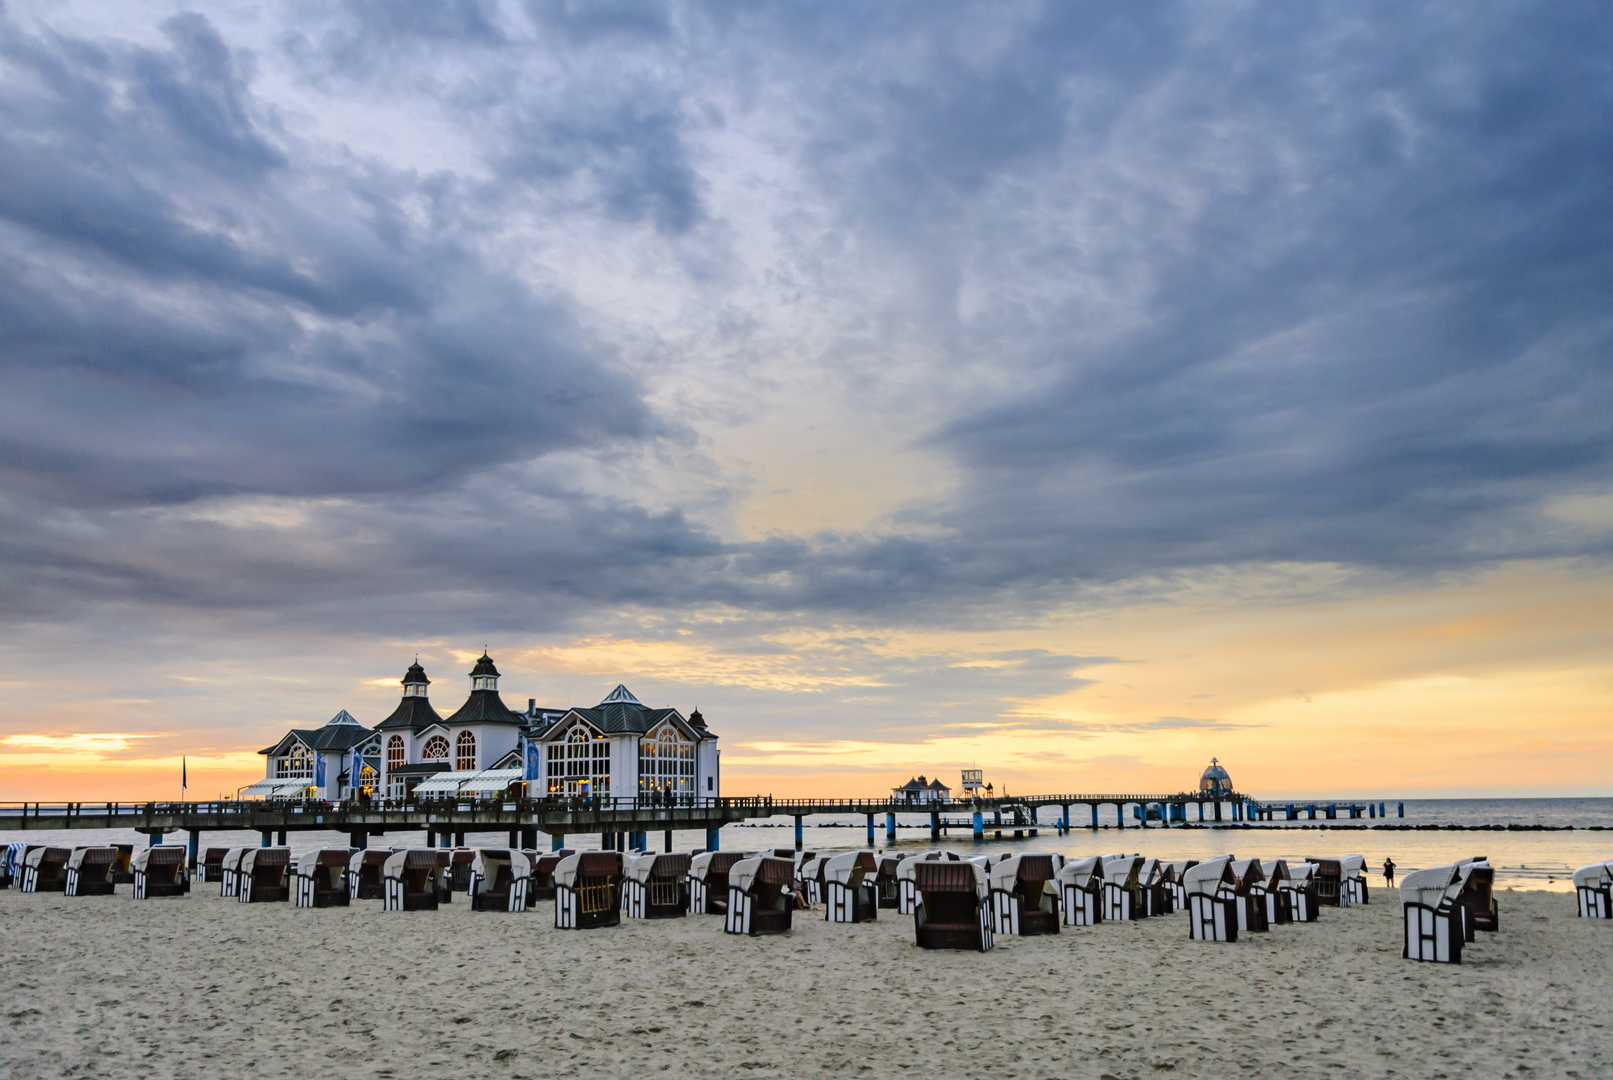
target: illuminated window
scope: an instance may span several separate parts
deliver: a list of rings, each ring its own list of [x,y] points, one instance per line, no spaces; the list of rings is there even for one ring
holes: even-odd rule
[[[460,771],[471,771],[476,769],[476,742],[474,734],[467,730],[460,733],[457,739],[456,769]]]
[[[299,743],[294,746],[288,755],[276,760],[276,778],[311,778],[314,774],[314,764],[312,754],[306,747]]]
[[[695,743],[684,737],[672,724],[664,724],[639,740],[639,789],[641,793],[661,792],[692,793],[695,788]]]
[[[404,740],[400,735],[392,735],[387,743],[387,766],[389,794],[391,798],[401,798],[405,795],[403,778],[395,776],[395,772],[406,764],[406,752]]]
[[[610,741],[596,735],[585,724],[576,724],[563,742],[550,743],[547,748],[547,776],[549,794],[576,796],[592,794],[607,798],[610,793]]]
[[[430,738],[424,745],[421,758],[425,761],[446,761],[450,755],[450,749],[448,741],[445,737],[438,735]]]

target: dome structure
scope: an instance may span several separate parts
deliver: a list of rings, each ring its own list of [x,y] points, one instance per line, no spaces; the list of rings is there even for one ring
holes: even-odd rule
[[[1218,763],[1218,759],[1212,758],[1211,764],[1205,769],[1201,776],[1199,788],[1201,793],[1212,794],[1230,794],[1234,791],[1228,771]]]

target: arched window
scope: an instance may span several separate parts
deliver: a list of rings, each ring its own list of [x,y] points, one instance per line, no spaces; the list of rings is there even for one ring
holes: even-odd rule
[[[450,755],[450,747],[447,739],[440,735],[430,737],[424,745],[422,752],[422,761],[446,761]]]
[[[395,770],[402,768],[406,762],[406,753],[404,739],[399,735],[392,735],[387,744],[387,767],[388,793],[390,798],[404,798],[404,779],[395,776]]]
[[[557,795],[609,797],[611,784],[610,769],[610,741],[581,723],[572,727],[564,740],[550,743],[547,748],[548,793]]]
[[[460,733],[456,740],[457,750],[455,768],[460,771],[471,771],[476,769],[476,742],[474,734],[467,730]]]
[[[276,777],[289,779],[300,778],[311,778],[314,774],[314,762],[310,751],[302,743],[296,743],[285,757],[276,760]]]
[[[672,724],[664,724],[639,740],[639,790],[642,795],[655,792],[668,793],[693,793],[695,787],[694,742],[685,737]]]

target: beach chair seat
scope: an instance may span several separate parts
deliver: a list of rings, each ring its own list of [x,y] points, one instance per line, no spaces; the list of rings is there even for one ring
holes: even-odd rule
[[[27,893],[64,892],[66,887],[66,866],[72,854],[71,848],[43,846],[31,846],[25,851],[22,868],[21,891]]]
[[[688,878],[692,855],[685,853],[646,853],[627,858],[624,874],[623,902],[624,914],[629,918],[665,918],[686,916],[688,911]]]
[[[729,875],[732,867],[745,857],[742,852],[701,852],[691,857],[689,874],[688,897],[690,912],[698,914],[726,914],[728,903]]]
[[[797,905],[796,883],[796,866],[793,861],[773,856],[757,856],[739,860],[730,868],[727,910],[724,914],[724,933],[756,936],[786,932],[791,928],[793,911]]]
[[[416,848],[390,852],[382,865],[383,911],[434,911],[439,909],[444,866],[438,855],[447,853],[425,848]]]
[[[225,857],[230,849],[221,847],[210,847],[205,850],[197,870],[203,883],[222,882],[223,878],[223,866]]]
[[[529,902],[538,899],[553,900],[556,894],[553,879],[554,870],[562,860],[576,853],[569,848],[542,854],[533,867],[531,882],[529,888]]]
[[[977,951],[984,952],[994,948],[991,905],[991,884],[985,868],[972,861],[921,860],[913,866],[913,879],[918,898],[914,912],[916,944],[921,948]]]
[[[354,852],[349,860],[347,882],[350,900],[384,900],[385,888],[382,875],[386,861],[395,853],[387,850],[360,849]]]
[[[1233,860],[1232,869],[1235,880],[1234,888],[1239,932],[1266,932],[1270,929],[1267,915],[1266,874],[1258,858],[1245,860]]]
[[[113,895],[115,886],[111,875],[117,860],[117,850],[112,847],[84,847],[73,850],[66,866],[65,895],[72,896]]]
[[[1494,932],[1498,930],[1498,905],[1493,892],[1493,868],[1483,856],[1458,860],[1456,865],[1462,878],[1462,887],[1456,902],[1465,909],[1464,936],[1468,943],[1473,942],[1473,931]]]
[[[623,866],[623,857],[619,851],[578,852],[562,859],[554,870],[553,881],[555,888],[555,926],[559,929],[587,929],[620,925]]]
[[[239,866],[238,901],[242,903],[284,902],[290,899],[290,853],[287,847],[269,847],[248,850],[243,856]]]
[[[1231,856],[1220,856],[1200,863],[1185,872],[1183,885],[1187,894],[1190,931],[1190,940],[1236,943],[1239,929],[1237,894]]]
[[[821,875],[823,884],[826,921],[838,923],[856,923],[876,921],[878,917],[879,899],[875,879],[878,869],[874,855],[866,850],[839,854],[823,860]]]
[[[1403,957],[1421,962],[1460,963],[1464,940],[1464,905],[1457,903],[1464,883],[1455,864],[1414,871],[1402,879],[1399,889],[1403,912],[1404,932]]]
[[[899,914],[909,915],[914,913],[918,900],[918,895],[914,881],[912,867],[917,863],[923,861],[959,861],[960,857],[957,853],[946,850],[934,850],[902,858],[898,861],[896,871],[896,907]]]
[[[527,910],[531,868],[531,862],[522,851],[508,849],[477,849],[469,877],[467,892],[473,911],[491,911],[517,913]]]
[[[1315,866],[1312,879],[1315,885],[1318,905],[1337,907],[1348,905],[1348,895],[1341,896],[1341,889],[1343,874],[1341,863],[1336,859],[1307,856],[1305,860]]]
[[[1579,868],[1573,872],[1573,880],[1576,890],[1579,916],[1598,919],[1613,919],[1613,860],[1607,860]]]
[[[341,847],[320,849],[301,855],[293,864],[291,878],[295,907],[311,909],[350,905],[352,897],[348,880],[349,868],[356,849]]]
[[[114,885],[121,884],[133,884],[132,860],[134,849],[134,844],[114,844],[108,846],[112,847],[117,854],[110,877]]]
[[[1034,936],[1059,933],[1058,900],[1054,885],[1060,860],[1049,852],[1014,853],[990,866],[988,873],[993,933],[1017,936]]]
[[[899,902],[896,872],[901,860],[897,856],[886,855],[878,857],[874,879],[875,892],[878,907],[884,909],[897,909]]]
[[[1104,908],[1103,875],[1103,859],[1097,856],[1067,859],[1058,874],[1058,879],[1064,926],[1086,927],[1097,925],[1103,920]]]
[[[135,900],[183,896],[189,891],[186,877],[186,852],[182,847],[158,845],[144,848],[135,853],[132,860],[133,890]]]

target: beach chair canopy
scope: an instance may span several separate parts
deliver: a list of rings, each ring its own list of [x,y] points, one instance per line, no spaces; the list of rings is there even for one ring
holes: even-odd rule
[[[384,849],[360,849],[354,851],[349,859],[348,866],[350,872],[356,875],[360,873],[361,868],[368,865],[383,865],[394,852]]]
[[[1102,881],[1103,869],[1102,857],[1097,856],[1066,859],[1057,877],[1061,885],[1069,885],[1081,889],[1088,889],[1094,880]]]
[[[289,868],[290,862],[289,849],[282,847],[248,849],[242,857],[238,870],[244,874],[251,874],[256,868],[283,867]]]
[[[401,879],[405,872],[426,869],[435,869],[439,867],[439,860],[436,850],[424,848],[410,848],[389,852],[383,864],[383,876]]]
[[[185,849],[177,845],[157,845],[140,849],[133,856],[132,865],[135,870],[146,871],[155,866],[176,865],[184,865],[186,856]]]
[[[1117,855],[1105,857],[1102,875],[1106,883],[1116,883],[1128,888],[1136,885],[1143,861],[1139,855]]]
[[[631,856],[626,861],[624,874],[627,879],[646,884],[652,877],[670,878],[681,878],[687,874],[692,861],[691,856],[685,853],[660,853],[647,852]]]
[[[1238,888],[1245,888],[1257,885],[1263,885],[1265,878],[1265,874],[1258,858],[1232,861],[1232,872]]]
[[[827,860],[828,856],[817,856],[800,863],[800,876],[803,881],[821,881],[821,866]]]
[[[48,863],[65,864],[72,854],[71,849],[47,846],[38,846],[25,851],[23,866],[38,868]]]
[[[1608,862],[1602,862],[1588,865],[1577,869],[1573,872],[1573,881],[1576,887],[1597,888],[1613,885],[1613,865]]]
[[[1056,873],[1053,854],[1041,852],[1025,852],[1014,854],[990,866],[987,872],[988,880],[991,888],[1007,892],[1014,891],[1019,880],[1039,880],[1044,882],[1052,880]]]
[[[1289,862],[1285,860],[1279,860],[1285,870],[1287,881],[1292,885],[1303,887],[1308,883],[1314,874],[1316,869],[1315,865],[1307,862]]]
[[[1232,868],[1232,856],[1220,856],[1200,863],[1186,870],[1183,880],[1184,889],[1189,894],[1216,895],[1223,884],[1230,886],[1235,884]]]
[[[986,900],[990,894],[990,881],[986,868],[973,860],[952,861],[924,860],[918,863],[914,870],[915,887],[921,894],[931,892],[973,892],[981,900]]]
[[[353,857],[354,849],[345,848],[323,848],[303,853],[294,860],[294,872],[297,876],[311,877],[318,867],[349,867]]]
[[[221,864],[225,870],[235,871],[239,869],[241,861],[247,852],[255,849],[244,847],[235,847],[227,850]]]
[[[476,849],[472,864],[472,874],[481,876],[484,883],[484,888],[497,880],[499,870],[508,867],[512,880],[528,879],[531,874],[531,864],[525,854],[518,850],[502,849]]]
[[[1278,859],[1262,864],[1265,871],[1265,885],[1268,890],[1276,890],[1284,882],[1288,880],[1289,874],[1286,860]]]
[[[1438,907],[1447,896],[1453,899],[1460,891],[1464,879],[1455,865],[1451,864],[1414,871],[1406,875],[1398,885],[1402,903],[1418,903],[1430,907]]]
[[[1341,857],[1339,861],[1343,878],[1348,879],[1364,876],[1366,863],[1364,855],[1358,854],[1351,854]]]
[[[558,887],[575,888],[578,878],[590,878],[620,876],[622,867],[622,857],[620,852],[581,852],[566,856],[554,867],[552,881]]]
[[[1168,863],[1174,876],[1172,880],[1179,882],[1182,881],[1186,871],[1193,866],[1197,865],[1198,860],[1179,860]]]
[[[745,857],[741,852],[722,852],[702,852],[691,857],[689,875],[697,880],[706,881],[714,874],[724,874],[730,872],[731,868]]]
[[[67,865],[70,869],[80,870],[86,865],[111,865],[116,862],[118,854],[116,847],[80,847],[75,849],[69,857]]]
[[[756,883],[786,886],[793,882],[794,864],[788,860],[771,856],[759,856],[744,859],[734,864],[729,871],[729,887],[747,891]]]
[[[823,881],[845,885],[849,884],[855,871],[861,869],[865,875],[873,875],[878,871],[873,853],[865,851],[845,853],[823,860]]]

